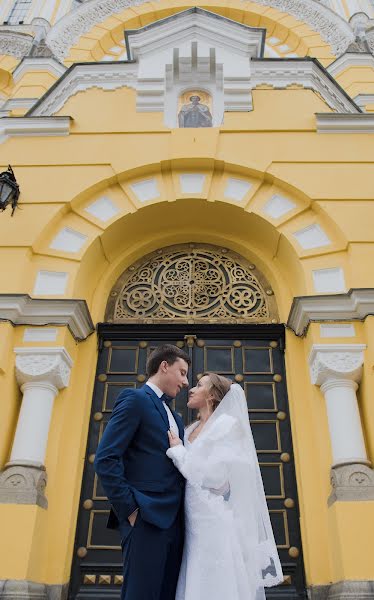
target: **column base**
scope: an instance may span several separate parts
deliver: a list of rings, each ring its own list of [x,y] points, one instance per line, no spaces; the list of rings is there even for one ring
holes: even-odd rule
[[[336,501],[357,501],[374,500],[374,470],[364,464],[348,464],[335,466],[331,470],[331,479],[332,491],[328,500],[329,507]]]
[[[308,596],[309,600],[372,600],[374,597],[374,581],[370,580],[365,580],[363,581],[344,581],[324,586],[311,586],[308,591]]]
[[[19,463],[13,463],[6,467],[4,471],[0,473],[0,504],[34,504],[46,509],[49,505],[44,493],[47,481],[47,476],[44,466],[37,467]]]
[[[24,580],[0,580],[0,600],[67,600],[68,596],[68,584],[58,585],[47,585]]]

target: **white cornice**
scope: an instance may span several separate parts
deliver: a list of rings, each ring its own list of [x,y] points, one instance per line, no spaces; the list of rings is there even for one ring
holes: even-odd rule
[[[341,74],[345,70],[351,67],[370,67],[374,69],[374,56],[370,54],[366,53],[352,52],[347,52],[341,56],[328,66],[327,70],[331,76],[335,78]]]
[[[13,136],[65,136],[70,134],[70,124],[71,118],[68,116],[56,116],[38,118],[32,117],[5,117],[0,119],[0,143]]]
[[[337,83],[331,79],[317,61],[305,59],[252,59],[251,64],[250,79],[247,86],[252,89],[261,84],[271,85],[278,89],[283,89],[293,84],[299,85],[307,89],[311,89],[320,94],[330,108],[338,112],[351,113],[359,113],[359,109],[352,100],[344,92]],[[86,63],[73,65],[55,86],[41,98],[29,112],[27,116],[47,116],[55,114],[66,102],[70,97],[79,92],[94,87],[109,90],[125,87],[137,88],[137,64],[132,62],[116,62],[112,63]]]
[[[365,113],[363,114],[347,114],[325,113],[316,113],[316,119],[317,129],[318,133],[362,133],[366,134],[370,133],[374,133],[374,114]]]
[[[30,116],[46,116],[55,114],[65,103],[69,98],[79,92],[94,87],[100,88],[106,90],[111,90],[123,87],[130,87],[135,88],[137,77],[137,67],[132,63],[122,63],[117,62],[113,63],[106,62],[104,63],[88,63],[76,64],[71,67],[61,79],[54,88],[47,92],[28,114]]]
[[[67,326],[75,339],[81,341],[87,338],[94,330],[94,326],[85,300],[63,299],[34,299],[27,295],[9,294],[0,294],[0,321],[8,321],[15,325],[28,325],[33,326],[56,325]]]
[[[303,88],[310,89],[320,94],[330,108],[338,112],[355,113],[359,113],[360,109],[356,106],[354,102],[343,90],[326,72],[318,62],[312,59],[301,59],[253,59],[251,62],[251,87],[254,88],[259,85],[263,84],[270,85],[278,89],[286,88],[293,84],[302,86]]]
[[[354,97],[354,100],[359,107],[360,105],[360,108],[364,108],[369,104],[374,104],[374,94],[358,94],[358,95]]]
[[[32,72],[39,72],[43,71],[49,73],[59,79],[65,72],[67,68],[55,59],[51,57],[25,57],[17,66],[13,72],[13,77],[15,84],[23,77],[25,73]]]
[[[47,43],[57,58],[62,60],[68,55],[70,50],[78,41],[81,36],[89,31],[96,25],[102,22],[109,17],[119,13],[133,5],[132,0],[90,0],[69,13],[53,26],[47,36]],[[343,53],[350,43],[354,41],[354,35],[348,23],[334,12],[316,0],[256,0],[255,3],[274,8],[291,15],[310,26],[312,30],[320,34],[323,40],[332,46],[334,54],[339,55]],[[142,5],[146,0],[137,0],[136,5]]]
[[[347,294],[295,297],[293,301],[288,319],[287,326],[292,329],[297,336],[303,336],[311,322],[364,320],[368,315],[374,315],[374,288],[364,288],[362,289],[351,289]]]
[[[0,107],[0,118],[8,117],[11,111],[17,109],[21,109],[25,111],[29,110],[36,102],[38,98],[12,98],[5,101]]]

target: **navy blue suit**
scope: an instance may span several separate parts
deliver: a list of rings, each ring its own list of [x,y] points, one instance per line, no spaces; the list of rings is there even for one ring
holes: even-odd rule
[[[162,401],[150,387],[146,385],[139,389],[127,389],[120,393],[97,450],[94,465],[112,507],[107,526],[119,529],[125,558],[122,600],[174,600],[183,544],[183,512],[184,480],[166,454],[169,444],[167,432],[169,428],[168,417]],[[173,412],[182,440],[184,429],[182,420],[178,414]],[[134,527],[130,525],[128,518],[136,509],[140,509]]]

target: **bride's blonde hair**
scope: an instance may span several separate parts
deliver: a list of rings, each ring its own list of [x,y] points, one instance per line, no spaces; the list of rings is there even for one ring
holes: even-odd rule
[[[232,381],[227,378],[212,372],[206,372],[201,376],[208,376],[210,383],[210,391],[213,396],[212,411],[216,409],[223,398],[227,393],[231,387]]]

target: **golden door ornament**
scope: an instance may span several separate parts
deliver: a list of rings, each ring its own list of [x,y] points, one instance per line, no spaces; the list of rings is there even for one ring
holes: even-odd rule
[[[105,318],[109,322],[144,322],[148,323],[169,322],[189,322],[270,323],[278,316],[274,295],[267,295],[268,283],[261,273],[242,257],[229,250],[205,244],[184,244],[161,249],[143,258],[124,272],[110,293]]]

